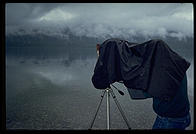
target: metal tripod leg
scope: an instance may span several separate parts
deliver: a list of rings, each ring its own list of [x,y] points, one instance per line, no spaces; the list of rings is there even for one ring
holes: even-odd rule
[[[103,94],[100,96],[102,97],[97,109],[97,110],[91,124],[89,129],[91,129],[93,125],[96,118],[98,112],[100,108],[103,98],[105,94],[106,90],[105,90]]]
[[[110,89],[106,89],[106,94],[107,92],[106,96],[107,94],[106,103],[106,109],[107,111],[106,110],[107,114],[107,130],[111,129],[110,128],[110,96],[109,92],[110,94]]]
[[[125,116],[123,111],[114,93],[113,92],[112,88],[111,91],[110,91],[115,102],[122,116],[126,123],[127,127],[131,130],[131,128],[129,124],[127,118],[126,120],[126,116]]]
[[[117,100],[117,99],[112,89],[113,88],[107,88],[106,90],[105,88],[103,95],[100,97],[102,97],[97,109],[97,110],[90,126],[89,130],[91,130],[92,127],[96,118],[98,112],[100,108],[103,98],[105,94],[106,93],[107,93],[106,104],[107,105],[106,109],[107,115],[106,114],[107,118],[107,128],[109,131],[110,127],[110,93],[111,93],[114,100],[118,108],[118,109],[120,112],[122,116],[125,121],[127,126],[128,126],[129,130],[131,130],[131,128],[129,124],[127,119],[126,118],[122,109],[118,101]]]

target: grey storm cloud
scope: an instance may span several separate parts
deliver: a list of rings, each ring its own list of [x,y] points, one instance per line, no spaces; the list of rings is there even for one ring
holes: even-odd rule
[[[32,20],[42,16],[51,10],[52,10],[58,7],[58,4],[54,4],[44,3],[43,4],[39,3],[10,3],[6,4],[6,25],[22,25],[26,23],[27,23]]]
[[[98,37],[108,35],[110,35],[114,37],[130,35],[139,35],[137,34],[154,36],[158,35],[163,37],[169,34],[174,37],[184,37],[189,36],[193,37],[193,5],[190,3],[183,3],[185,4],[177,3],[8,3],[6,6],[6,31],[8,32],[16,30],[19,28],[23,28],[27,30],[34,28],[39,28],[43,30],[49,30],[54,33],[60,32],[63,28],[68,27],[77,35],[84,35],[93,37]]]

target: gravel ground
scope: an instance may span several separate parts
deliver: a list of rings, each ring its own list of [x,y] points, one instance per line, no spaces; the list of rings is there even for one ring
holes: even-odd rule
[[[80,79],[70,79],[66,81],[63,85],[55,84],[51,80],[47,78],[32,72],[27,69],[22,68],[14,66],[6,66],[6,125],[7,129],[22,129],[45,130],[85,130],[89,128],[99,102],[101,98],[102,91],[95,89],[92,85],[90,79],[90,75],[84,76],[81,71]],[[152,99],[140,100],[131,100],[127,90],[122,86],[116,84],[119,88],[123,90],[125,94],[124,96],[119,95],[119,93],[114,90],[118,100],[128,120],[132,129],[151,129],[155,119],[156,115],[153,111],[152,106]],[[122,117],[115,104],[113,99],[111,97],[111,129],[127,129],[125,122]],[[93,129],[106,129],[106,103],[105,96],[101,107],[94,124]],[[193,97],[189,96],[191,107],[191,116],[192,120],[191,125],[187,129],[192,131],[193,127]]]

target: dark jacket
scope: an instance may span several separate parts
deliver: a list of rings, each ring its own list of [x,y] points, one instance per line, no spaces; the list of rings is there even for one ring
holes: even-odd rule
[[[141,90],[145,91],[152,96],[161,98],[165,99],[169,99],[174,96],[174,95],[178,89],[187,69],[191,65],[187,61],[180,56],[169,48],[165,42],[161,40],[152,40],[139,44],[135,43],[131,43],[127,41],[118,39],[109,39],[105,41],[100,45],[100,55],[96,64],[92,78],[92,82],[95,88],[102,89],[109,87],[109,85],[117,81],[122,81],[127,88],[131,88],[137,90]]]
[[[153,97],[153,108],[155,112],[156,113],[160,116],[165,117],[175,118],[182,117],[186,116],[189,112],[190,108],[190,104],[188,99],[187,86],[187,79],[186,74],[183,79],[178,90],[174,97],[169,101],[160,100],[159,98],[155,97]]]

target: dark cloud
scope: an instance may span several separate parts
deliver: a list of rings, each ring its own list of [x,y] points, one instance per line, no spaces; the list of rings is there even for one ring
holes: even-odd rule
[[[35,19],[42,16],[51,10],[58,8],[59,4],[40,3],[8,3],[7,3],[6,6],[6,25],[21,25],[25,23],[28,23],[28,21]]]
[[[74,32],[79,35],[96,36],[102,36],[107,35],[116,36],[130,34],[134,35],[138,34],[147,35],[156,35],[165,36],[169,34],[180,38],[188,36],[193,36],[193,5],[188,3],[184,4],[176,3],[148,3],[150,4],[144,3],[102,3],[42,3],[43,4],[37,3],[19,3],[15,4],[6,4],[6,21],[7,31],[13,31],[22,26],[25,29],[36,27],[42,28],[42,30],[50,28],[53,32],[57,32],[65,27],[69,27]]]

